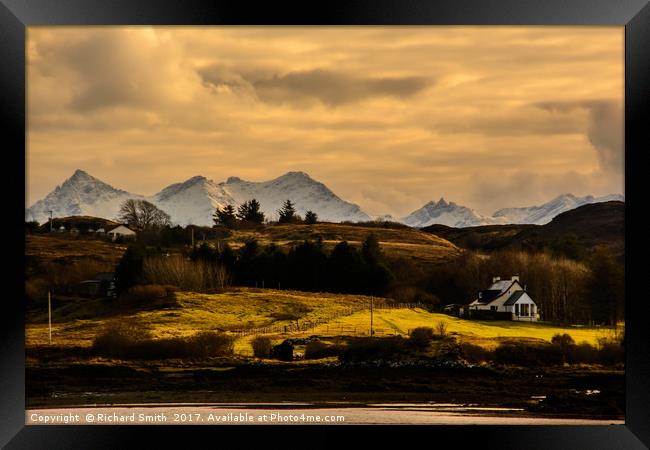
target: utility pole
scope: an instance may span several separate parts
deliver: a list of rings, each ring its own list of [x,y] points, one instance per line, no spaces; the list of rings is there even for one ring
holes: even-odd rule
[[[373,323],[373,298],[371,298],[370,303],[370,334],[371,338],[374,334]]]
[[[50,233],[52,233],[53,229],[53,221],[52,217],[53,211],[49,210],[51,211],[48,211],[50,216]]]
[[[51,295],[49,290],[48,292],[48,313],[49,333],[49,343],[51,346],[52,342],[52,331],[51,312]]]
[[[194,247],[194,228],[191,228],[191,245],[193,249]]]

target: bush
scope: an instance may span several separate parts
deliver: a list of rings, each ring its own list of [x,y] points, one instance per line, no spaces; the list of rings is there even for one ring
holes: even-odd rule
[[[434,330],[429,327],[419,327],[412,330],[409,337],[409,343],[416,347],[423,348],[427,347],[434,336]]]
[[[438,337],[442,338],[446,337],[447,333],[447,323],[443,321],[439,321],[436,326],[436,330]]]
[[[252,348],[254,356],[260,358],[270,358],[272,344],[270,339],[268,337],[258,336],[253,339],[251,343]]]
[[[599,361],[603,364],[608,365],[612,365],[621,364],[625,362],[625,352],[623,346],[617,343],[611,343],[607,343],[601,344],[599,351]]]
[[[127,323],[112,325],[94,339],[93,350],[98,354],[106,356],[127,359],[155,359],[178,358],[201,358],[205,357],[229,355],[233,353],[234,343],[234,338],[223,333],[211,332],[201,332],[189,337],[179,337],[163,339],[152,339],[150,334],[142,329],[136,324]]]
[[[338,356],[341,350],[340,346],[326,344],[317,340],[309,342],[306,346],[304,355],[305,359],[317,359],[329,357],[334,356]]]
[[[491,352],[480,346],[468,343],[461,343],[460,346],[461,356],[466,360],[473,363],[477,363],[491,360],[493,356]]]
[[[280,344],[272,347],[271,353],[271,357],[277,359],[284,361],[293,361],[293,354],[294,346],[285,340]]]
[[[357,338],[349,341],[348,344],[339,355],[339,359],[343,362],[368,361],[386,361],[396,359],[399,355],[404,353],[405,347],[405,340],[400,336],[384,338],[368,337],[370,338]]]
[[[155,299],[167,297],[168,293],[167,289],[163,286],[159,285],[137,285],[139,286],[134,286],[128,289],[126,297],[129,300],[138,303],[145,303]]]
[[[145,330],[139,325],[132,322],[117,322],[106,327],[102,333],[95,337],[93,344],[93,349],[96,353],[107,356],[118,357],[126,357],[134,343],[150,339],[152,334]]]
[[[565,348],[575,344],[575,343],[572,337],[568,334],[564,333],[565,334],[556,334],[552,337],[551,342],[556,345],[561,346],[559,347]]]
[[[583,343],[577,345],[571,346],[567,355],[567,362],[572,364],[583,363],[597,363],[599,360],[599,353],[597,348],[587,343]]]
[[[498,345],[494,353],[495,361],[501,364],[509,364],[527,367],[537,366],[558,365],[563,364],[563,359],[562,354],[558,347],[550,344],[534,344],[512,343]]]

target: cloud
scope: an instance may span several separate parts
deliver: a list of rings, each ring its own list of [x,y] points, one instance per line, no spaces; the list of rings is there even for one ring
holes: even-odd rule
[[[587,101],[541,102],[536,105],[543,110],[567,114],[578,109],[582,109],[588,111],[588,123],[585,131],[590,142],[596,151],[602,172],[618,174],[623,172],[624,165],[624,147],[623,110],[620,102],[603,100],[589,100]]]
[[[277,103],[303,104],[314,100],[329,106],[336,106],[360,101],[371,97],[386,96],[401,99],[407,99],[419,93],[433,84],[433,79],[429,77],[417,76],[387,77],[360,77],[348,73],[327,69],[317,69],[305,71],[295,71],[280,75],[276,74],[265,78],[255,78],[249,74],[250,79],[215,66],[203,69],[199,72],[205,82],[217,87],[226,86],[242,92],[255,93],[256,97],[265,102]]]
[[[167,184],[201,174],[220,181],[232,175],[253,180],[269,180],[289,170],[302,170],[325,183],[339,195],[377,214],[404,215],[441,196],[485,213],[484,209],[539,202],[559,188],[577,194],[605,194],[622,190],[621,115],[623,84],[623,30],[616,27],[320,27],[313,29],[286,27],[33,27],[28,30],[28,134],[28,203],[38,200],[79,167],[126,190],[148,194]]]

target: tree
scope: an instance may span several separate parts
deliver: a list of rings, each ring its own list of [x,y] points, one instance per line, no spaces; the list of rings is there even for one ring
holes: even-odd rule
[[[227,205],[223,208],[217,208],[213,216],[213,220],[215,223],[215,225],[222,225],[228,228],[234,228],[237,222],[236,214],[233,205]]]
[[[117,293],[122,294],[128,291],[128,289],[142,281],[143,273],[143,265],[145,254],[144,248],[138,244],[133,244],[128,247],[120,260],[115,272],[115,280]]]
[[[292,223],[296,220],[297,216],[296,215],[296,211],[294,205],[288,198],[283,204],[282,209],[278,210],[279,218],[278,223]]]
[[[264,213],[261,212],[260,207],[260,203],[256,199],[252,199],[246,202],[239,206],[236,216],[244,222],[252,224],[259,225],[264,222]]]
[[[310,210],[306,212],[305,217],[305,223],[308,224],[316,224],[318,220],[318,217],[316,213]]]
[[[592,319],[598,323],[611,325],[615,325],[618,317],[622,314],[624,302],[624,291],[625,287],[624,278],[624,270],[622,264],[618,263],[605,249],[601,249],[592,256],[590,263],[591,275],[587,284],[587,290],[586,299],[590,306]]]
[[[149,229],[157,229],[171,224],[170,216],[165,212],[157,207],[153,204],[145,200],[128,199],[122,203],[119,211],[118,218],[120,222],[126,223],[130,226],[144,230]]]

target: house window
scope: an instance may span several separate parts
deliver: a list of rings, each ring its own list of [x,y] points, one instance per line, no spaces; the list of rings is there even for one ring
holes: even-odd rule
[[[522,311],[522,316],[527,317],[529,312],[529,306],[528,304],[524,304],[522,305],[523,313]]]
[[[492,311],[497,311],[497,306],[492,306],[490,307]]]
[[[520,314],[519,304],[516,304],[515,307],[515,313],[518,317]]]

